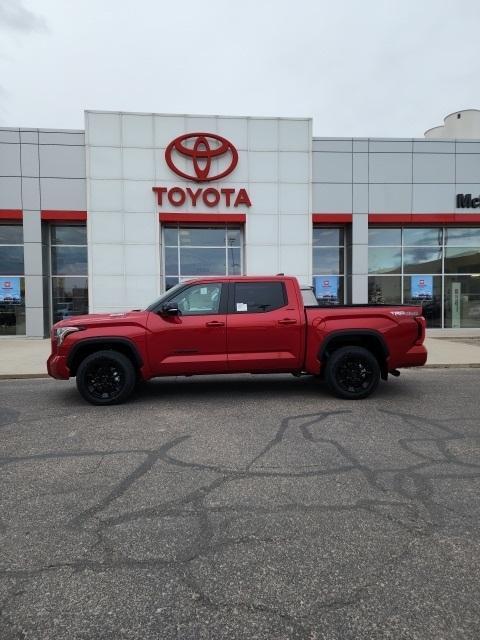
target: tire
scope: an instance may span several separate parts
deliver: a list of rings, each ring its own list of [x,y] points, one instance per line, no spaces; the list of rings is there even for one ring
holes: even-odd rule
[[[356,346],[347,346],[340,348],[333,352],[326,364],[325,377],[327,385],[331,392],[338,397],[353,400],[366,398],[376,390],[380,379],[380,366],[374,355],[365,348]]]
[[[88,355],[80,364],[77,370],[76,381],[78,391],[85,400],[94,405],[110,405],[123,403],[131,394],[136,384],[136,373],[132,362],[125,355],[113,350],[102,350]]]

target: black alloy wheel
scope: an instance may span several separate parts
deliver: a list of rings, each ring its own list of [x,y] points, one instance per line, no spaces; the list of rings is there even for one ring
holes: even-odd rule
[[[375,391],[380,379],[380,366],[375,356],[369,351],[363,347],[349,346],[340,348],[333,353],[327,362],[326,369],[326,382],[331,391],[339,397],[346,399],[362,399],[367,397]]]
[[[84,399],[95,405],[105,405],[118,404],[125,401],[130,395],[136,383],[136,375],[132,362],[124,355],[114,350],[103,350],[89,355],[79,365],[76,376],[77,388]]]

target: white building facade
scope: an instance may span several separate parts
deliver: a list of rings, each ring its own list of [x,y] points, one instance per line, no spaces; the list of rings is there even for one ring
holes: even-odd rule
[[[312,119],[198,116],[86,111],[84,131],[50,131],[31,129],[0,129],[0,334],[43,337],[56,320],[87,312],[114,312],[144,307],[178,281],[203,276],[289,274],[314,287],[320,304],[422,302],[429,327],[480,327],[480,213],[480,139],[443,139],[438,132],[424,139],[312,138]],[[463,119],[476,120],[468,112]]]

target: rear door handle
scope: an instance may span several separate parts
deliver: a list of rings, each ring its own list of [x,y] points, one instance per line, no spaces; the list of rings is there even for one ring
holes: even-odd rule
[[[206,325],[208,327],[221,327],[225,326],[225,323],[220,321],[209,321],[211,322],[207,322]]]
[[[286,318],[281,320],[280,321],[279,319],[278,324],[283,325],[288,325],[297,324],[297,320],[296,319]]]

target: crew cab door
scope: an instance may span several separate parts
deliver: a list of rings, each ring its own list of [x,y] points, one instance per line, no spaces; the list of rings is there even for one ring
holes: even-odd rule
[[[178,305],[179,315],[169,315],[161,310],[150,313],[147,325],[147,351],[150,365],[153,375],[176,375],[227,372],[226,339],[226,321],[227,285],[217,282],[188,284],[167,301],[168,305]]]
[[[300,310],[293,291],[288,290],[291,283],[280,281],[250,281],[230,283],[229,306],[227,320],[227,336],[228,370],[232,372],[276,371],[292,371],[301,368],[303,352],[303,306]]]

